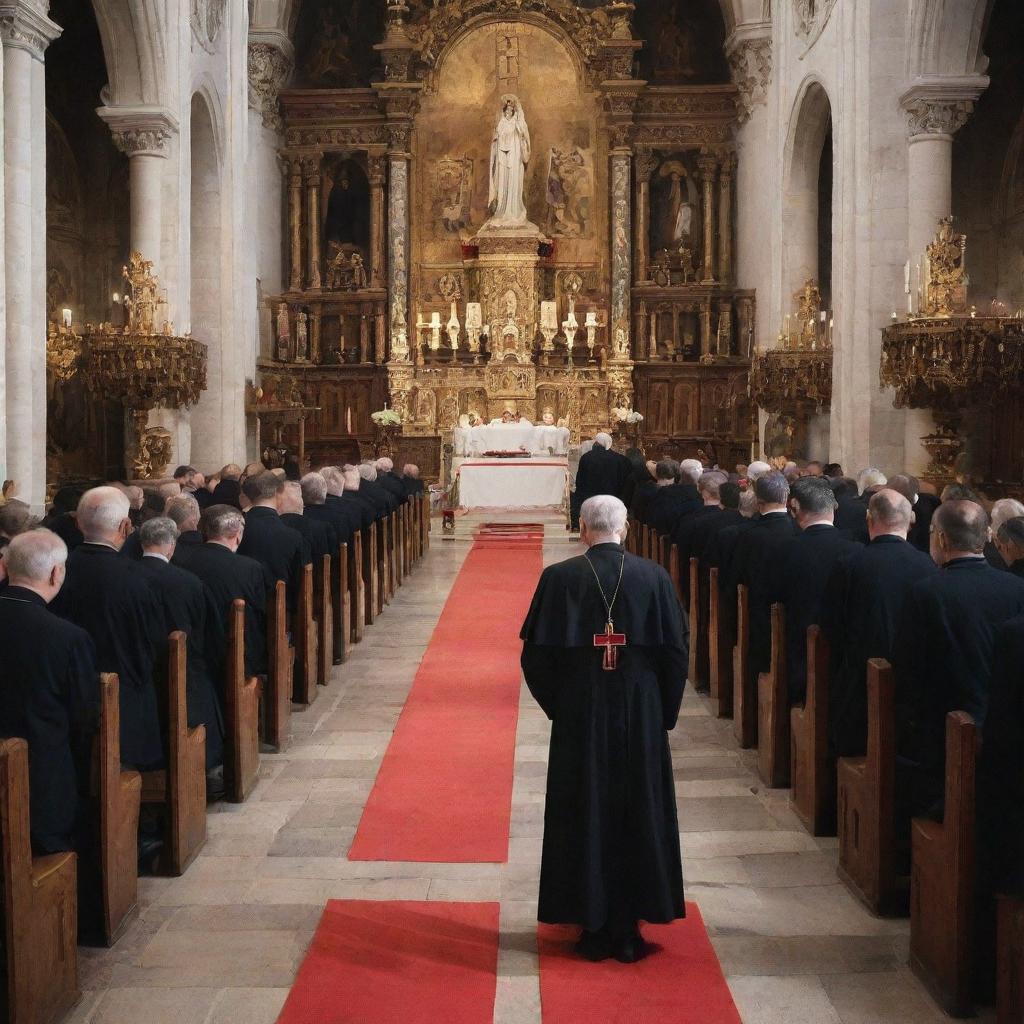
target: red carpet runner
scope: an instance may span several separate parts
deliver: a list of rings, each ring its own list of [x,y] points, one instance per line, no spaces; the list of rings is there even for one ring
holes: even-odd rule
[[[489,1024],[493,1021],[498,949],[499,904],[493,903],[330,901],[278,1020],[278,1024]]]
[[[543,1024],[651,1024],[742,1024],[696,904],[687,903],[687,918],[667,926],[642,925],[645,940],[661,949],[636,965],[623,965],[613,960],[593,965],[575,957],[571,949],[580,930],[540,925],[538,940],[540,952],[540,981]]]
[[[418,671],[370,795],[349,854],[349,859],[444,863],[504,863],[507,859],[516,730],[521,677],[519,632],[541,569],[541,536],[532,530],[519,534],[481,537],[475,544],[458,575]]]

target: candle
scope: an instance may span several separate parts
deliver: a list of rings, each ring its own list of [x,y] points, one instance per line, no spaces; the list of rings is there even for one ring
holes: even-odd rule
[[[598,325],[596,312],[590,311],[586,313],[585,326],[590,327],[595,327]]]
[[[352,422],[351,407],[347,405],[346,410],[346,430],[349,435],[353,434],[352,433]]]
[[[62,309],[62,316],[63,326],[66,328],[71,328],[72,324],[72,310],[66,307]]]
[[[826,321],[827,317],[827,313],[824,309],[820,313],[820,321],[823,325]]]
[[[431,313],[431,327],[440,327],[441,323],[440,313],[436,311]]]

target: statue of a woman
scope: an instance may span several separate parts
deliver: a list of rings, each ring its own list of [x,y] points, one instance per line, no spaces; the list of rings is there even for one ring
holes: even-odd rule
[[[523,199],[525,170],[531,154],[531,147],[529,131],[522,108],[516,95],[504,95],[502,99],[502,110],[492,137],[490,160],[490,179],[488,209],[490,216],[486,226],[502,228],[528,225],[527,211]]]

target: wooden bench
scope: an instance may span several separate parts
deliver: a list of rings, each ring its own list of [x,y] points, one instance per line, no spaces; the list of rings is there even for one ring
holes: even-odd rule
[[[750,624],[748,587],[741,583],[737,590],[736,636],[733,652],[733,731],[738,744],[743,749],[753,748],[757,742],[757,707],[756,682],[751,676],[749,661],[749,632]]]
[[[317,683],[322,686],[326,686],[329,680],[331,670],[336,661],[335,652],[336,620],[341,615],[335,616],[334,589],[333,583],[334,569],[332,556],[329,553],[313,564],[313,614],[316,624],[317,660]]]
[[[318,630],[313,611],[314,602],[313,565],[305,565],[303,569],[300,583],[298,601],[292,625],[292,634],[295,640],[296,655],[294,664],[292,697],[294,702],[304,708],[312,704],[317,699],[318,661],[317,642]]]
[[[366,587],[365,610],[365,625],[372,625],[375,621],[381,607],[379,589],[379,564],[377,555],[379,522],[374,521],[369,528],[363,544],[363,577]]]
[[[347,543],[340,543],[332,561],[332,588],[333,636],[332,646],[334,664],[344,663],[348,659],[353,641],[352,596],[349,586],[349,552]]]
[[[790,712],[791,734],[791,767],[792,807],[809,832],[816,837],[836,835],[836,781],[835,766],[828,757],[829,646],[819,626],[811,625],[807,633],[807,686],[804,706],[793,706]]]
[[[119,682],[117,674],[100,674],[100,716],[97,740],[98,760],[98,811],[100,872],[104,938],[108,946],[113,945],[138,912],[138,829],[142,783],[140,772],[122,769],[120,755],[120,727]]]
[[[420,556],[422,557],[429,550],[430,542],[431,512],[430,511],[430,494],[425,492],[420,495]]]
[[[403,585],[406,569],[406,543],[405,516],[406,506],[403,502],[394,513],[394,529],[392,562],[394,570],[395,586],[396,592]]]
[[[719,581],[721,572],[717,566],[709,569],[708,633],[709,683],[711,698],[717,702],[717,713],[719,718],[730,718],[733,712],[732,652],[734,640],[727,626],[721,603]]]
[[[362,530],[354,531],[350,544],[348,563],[348,577],[347,586],[351,617],[351,643],[359,643],[363,638],[367,621],[366,578],[364,574],[364,540]]]
[[[225,756],[225,778],[227,797],[231,802],[240,803],[246,799],[258,780],[260,759],[259,748],[259,711],[260,691],[259,680],[255,677],[247,678],[245,674],[245,602],[239,598],[232,602],[226,667],[225,694],[226,739]]]
[[[681,578],[680,565],[678,546],[673,543],[670,548],[667,570],[680,605],[684,605],[684,586]],[[691,625],[691,644],[693,639]]]
[[[703,599],[706,595],[702,587],[699,559],[691,556],[689,563],[688,598],[690,631],[689,680],[695,688],[704,691],[709,689],[709,640],[707,606]]]
[[[379,578],[378,595],[379,593],[378,614],[383,613],[384,607],[391,601],[390,529],[391,519],[390,514],[378,521],[377,548],[377,559]]]
[[[769,671],[759,673],[757,683],[758,723],[758,770],[763,783],[772,788],[784,788],[790,785],[791,749],[786,648],[786,619],[784,605],[775,602],[771,608],[771,650]]]
[[[180,877],[206,843],[205,725],[189,728],[186,703],[186,635],[181,631],[173,631],[168,638],[167,707],[167,768],[142,774],[142,804],[163,806],[165,816],[165,844],[161,857],[161,872]]]
[[[899,916],[906,913],[910,879],[897,875],[894,831],[895,803],[895,735],[894,680],[891,666],[884,659],[869,659],[867,669],[868,734],[866,756],[840,758],[837,767],[839,852],[838,875],[874,914]]]
[[[915,818],[910,829],[912,846],[910,958],[911,969],[923,981],[946,1012],[955,1017],[971,1016],[973,1009],[972,990],[975,864],[975,780],[977,732],[972,716],[961,710],[947,714],[944,817],[942,823]]]
[[[1018,897],[1002,896],[998,899],[997,950],[997,1024],[1020,1024],[1024,1019],[1024,900]]]
[[[287,627],[286,587],[284,581],[277,581],[268,603],[267,625],[268,633],[268,668],[267,685],[264,695],[263,721],[264,725],[264,742],[278,752],[285,751],[289,741],[292,692],[293,652],[288,640]]]
[[[0,852],[3,872],[0,911],[3,923],[7,981],[3,993],[3,1019],[12,1024],[50,1024],[59,1020],[79,999],[76,938],[77,918],[76,855],[73,851],[33,858],[30,835],[28,758],[27,742],[17,738],[0,741]]]

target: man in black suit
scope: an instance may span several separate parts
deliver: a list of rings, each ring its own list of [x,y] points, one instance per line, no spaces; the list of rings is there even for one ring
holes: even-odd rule
[[[690,557],[696,557],[704,563],[708,563],[708,548],[713,538],[719,531],[746,521],[739,510],[740,492],[739,484],[726,480],[718,485],[718,505],[705,505],[710,510],[702,515],[698,513],[687,542],[689,547]],[[720,479],[725,474],[719,474]]]
[[[206,654],[210,641],[211,602],[200,580],[194,574],[171,563],[178,538],[178,530],[173,520],[166,517],[157,517],[144,523],[139,532],[143,554],[139,570],[150,583],[163,611],[163,636],[179,630],[186,634],[186,704],[189,728],[205,725],[206,741],[207,798],[212,801],[223,797],[224,720],[223,716],[224,678],[215,679],[207,663]],[[166,648],[158,658],[158,673],[166,670]]]
[[[968,499],[954,499],[943,503],[932,518],[931,554],[941,571],[914,584],[907,598],[893,648],[898,720],[908,724],[906,735],[900,739],[900,752],[915,766],[914,813],[930,816],[941,813],[945,773],[945,721],[948,711],[965,710],[982,729],[987,714],[994,636],[1001,624],[1024,613],[1024,580],[989,566],[982,553],[988,536],[988,515],[980,505]]]
[[[138,530],[143,524],[153,518],[163,515],[166,499],[164,495],[157,489],[145,489],[143,493],[143,500],[135,525],[135,531],[127,537],[120,551],[121,556],[139,561],[142,557],[142,550]]]
[[[285,481],[270,471],[247,477],[243,486],[243,494],[251,506],[246,514],[245,529],[238,552],[254,559],[263,566],[267,591],[272,592],[277,582],[283,579],[287,588],[287,605],[289,613],[294,613],[297,608],[303,567],[310,562],[310,555],[302,537],[283,523],[278,510]]]
[[[403,468],[403,473],[402,478],[407,494],[414,496],[418,496],[424,492],[424,484],[420,477],[420,471],[418,466],[414,464],[408,463]]]
[[[119,551],[132,529],[127,496],[113,487],[98,487],[84,493],[77,510],[77,521],[86,541],[68,556],[66,581],[52,608],[58,615],[87,631],[95,644],[99,671],[115,672],[119,675],[121,750],[122,763],[143,770],[163,767],[165,753],[162,739],[158,699],[154,679],[159,651],[166,642],[161,606],[135,560],[119,557]]]
[[[822,600],[820,624],[830,647],[829,694],[829,740],[833,756],[862,756],[867,749],[867,661],[871,658],[892,659],[893,641],[907,594],[917,581],[939,572],[932,560],[906,541],[913,515],[910,501],[893,489],[882,489],[870,498],[867,520],[870,542],[835,564],[828,578]]]
[[[930,524],[935,511],[941,503],[937,495],[922,493],[918,479],[908,474],[898,474],[889,480],[887,486],[904,496],[912,504],[913,518],[907,540],[920,551],[928,555],[930,548]]]
[[[1009,572],[1024,579],[1024,516],[1006,519],[999,527],[995,537],[995,543],[1004,562]]]
[[[304,518],[317,521],[330,527],[338,544],[347,543],[355,530],[360,528],[359,513],[353,509],[349,512],[349,507],[339,501],[329,503],[328,484],[324,475],[318,471],[304,475],[300,482],[300,486]],[[331,555],[338,553],[336,546]],[[343,490],[343,479],[341,485]]]
[[[628,458],[613,450],[611,436],[603,432],[595,435],[593,448],[580,458],[575,480],[575,489],[572,496],[573,528],[578,530],[578,510],[588,498],[601,494],[612,495],[621,499],[626,493],[630,480],[632,468]]]
[[[806,696],[806,636],[808,627],[820,622],[822,596],[834,565],[840,560],[857,552],[860,547],[835,529],[834,518],[837,503],[828,481],[819,475],[800,478],[791,487],[790,508],[800,532],[780,548],[769,566],[769,600],[784,604],[787,677],[790,704],[802,704]]]
[[[301,483],[297,481],[286,481],[282,490],[280,502],[280,512],[281,520],[286,526],[300,534],[303,538],[313,561],[315,572],[322,563],[322,559],[325,554],[336,559],[338,548],[338,539],[333,525],[326,521],[305,515]]]
[[[187,561],[187,549],[202,545],[202,536],[198,529],[201,513],[199,504],[194,494],[182,492],[179,496],[168,498],[165,504],[164,515],[174,521],[179,531],[173,562],[177,565],[182,565],[181,555],[183,551]]]
[[[240,599],[245,602],[245,669],[247,677],[267,675],[266,624],[266,581],[262,565],[253,559],[237,553],[244,534],[245,520],[239,509],[229,505],[213,505],[204,512],[199,524],[206,543],[177,551],[175,556],[188,555],[180,564],[201,580],[211,601],[207,648],[207,662],[216,680],[224,680],[226,668],[225,658],[233,600]]]
[[[701,509],[702,503],[696,484],[702,472],[701,464],[695,460],[685,460],[682,465],[672,460],[665,460],[657,465],[659,490],[647,505],[647,521],[661,536],[670,535],[678,524]],[[662,466],[669,472],[667,481],[662,474]]]
[[[702,525],[720,516],[723,510],[721,499],[721,489],[728,481],[726,474],[716,471],[709,471],[702,474],[697,485],[697,489],[702,502],[701,506],[678,520],[672,532],[672,541],[678,547],[680,566],[686,566],[693,555],[693,539]]]
[[[47,607],[64,584],[67,550],[62,540],[49,530],[37,529],[16,535],[4,550],[4,562],[9,584],[0,594],[0,649],[3,665],[0,692],[0,736],[25,738],[28,745],[31,843],[35,854],[42,855],[81,848],[85,839],[91,741],[97,720],[100,696],[94,643],[83,629],[52,614]]]
[[[405,503],[408,497],[405,485],[401,477],[395,473],[393,459],[382,457],[376,460],[375,467],[377,471],[377,481],[394,496],[397,507]]]
[[[379,482],[377,468],[373,462],[366,461],[359,464],[357,468],[360,478],[359,493],[367,498],[374,506],[376,519],[385,519],[397,506],[398,502],[396,497]]]
[[[236,464],[229,464],[224,466],[219,475],[219,480],[212,493],[211,504],[228,504],[240,509],[241,486],[239,481],[242,473],[241,467]]]
[[[734,592],[739,585],[747,585],[750,615],[749,664],[753,676],[768,670],[770,661],[770,610],[772,587],[771,565],[780,548],[796,535],[796,526],[788,512],[789,485],[782,473],[772,472],[760,477],[755,484],[758,518],[738,536],[730,570],[730,592]]]

